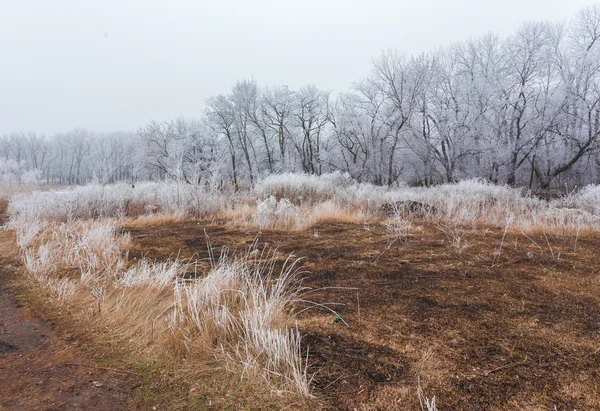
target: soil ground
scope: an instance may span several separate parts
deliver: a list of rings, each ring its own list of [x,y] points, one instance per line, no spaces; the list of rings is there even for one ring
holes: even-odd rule
[[[129,259],[208,258],[208,249],[244,250],[253,242],[303,257],[304,285],[320,290],[305,297],[320,303],[341,303],[331,308],[338,311],[348,326],[327,311],[316,309],[303,313],[299,322],[305,349],[309,350],[309,371],[314,374],[313,386],[319,407],[325,409],[420,409],[417,393],[420,386],[427,397],[435,396],[440,410],[526,409],[539,410],[600,409],[600,261],[597,256],[600,245],[600,235],[590,234],[557,236],[541,233],[535,235],[484,227],[448,229],[428,221],[414,221],[409,237],[393,241],[383,224],[362,225],[330,221],[300,232],[274,231],[232,226],[224,221],[186,221],[144,228],[124,227],[131,234],[134,245]]]
[[[103,369],[94,364],[84,350],[80,349],[80,343],[70,334],[62,335],[51,322],[41,319],[33,313],[29,307],[25,307],[16,296],[17,290],[14,286],[14,280],[20,270],[20,264],[14,241],[10,233],[0,230],[0,410],[118,410],[135,408],[131,405],[135,384],[131,374]],[[0,203],[0,227],[5,219],[6,203]]]

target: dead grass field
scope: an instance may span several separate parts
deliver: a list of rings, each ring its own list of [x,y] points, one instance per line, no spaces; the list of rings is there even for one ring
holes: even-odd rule
[[[261,230],[233,225],[225,220],[190,221],[148,226],[124,225],[123,231],[130,232],[132,241],[129,262],[144,257],[160,260],[171,257],[202,259],[208,258],[207,237],[216,256],[222,247],[241,251],[258,238],[258,243],[304,258],[305,285],[319,290],[310,295],[312,302],[343,304],[334,306],[349,327],[328,311],[317,308],[300,314],[299,325],[313,378],[314,394],[319,407],[327,409],[421,409],[417,395],[419,383],[427,398],[435,395],[439,409],[600,409],[600,236],[581,232],[578,238],[511,232],[504,233],[503,229],[480,228],[474,233],[470,227],[443,229],[429,221],[414,221],[409,236],[393,243],[385,227],[379,223],[369,225],[335,222],[320,223],[310,229],[292,232]]]
[[[547,410],[600,409],[598,366],[600,362],[600,263],[595,255],[600,243],[597,218],[565,201],[551,205],[528,198],[495,193],[501,188],[468,184],[468,193],[483,191],[488,195],[447,194],[455,201],[447,207],[437,200],[436,207],[412,201],[399,202],[390,211],[384,207],[368,213],[329,201],[300,207],[290,204],[252,207],[246,196],[229,207],[206,213],[212,219],[195,219],[190,215],[168,212],[144,215],[129,212],[102,219],[91,203],[56,211],[38,198],[22,198],[15,209],[25,213],[13,221],[2,244],[17,260],[21,246],[19,269],[28,302],[74,336],[91,347],[81,357],[101,358],[100,367],[128,370],[138,377],[128,393],[128,406],[146,409],[425,409],[422,399],[435,397],[438,410],[513,409]],[[279,281],[268,273],[279,273],[289,255],[301,258],[302,285],[311,291],[286,289],[283,294],[271,295]],[[296,324],[301,336],[301,350],[276,351],[269,343],[290,341],[276,330],[296,331]],[[294,360],[296,375],[282,361],[269,369],[266,361],[278,358]],[[92,196],[108,217],[110,201]],[[306,359],[312,395],[308,397],[303,370]],[[57,197],[59,204],[69,205],[81,196]],[[245,323],[252,312],[257,323]]]
[[[143,410],[240,409],[308,409],[306,399],[271,392],[264,384],[254,384],[223,368],[223,364],[215,360],[213,352],[205,352],[203,358],[188,361],[177,354],[154,353],[152,345],[142,350],[97,318],[60,302],[47,290],[32,282],[20,260],[14,231],[0,229],[0,410],[114,410],[137,409]],[[8,220],[6,212],[7,202],[0,199],[0,226]],[[169,224],[178,219],[161,219],[160,224]]]

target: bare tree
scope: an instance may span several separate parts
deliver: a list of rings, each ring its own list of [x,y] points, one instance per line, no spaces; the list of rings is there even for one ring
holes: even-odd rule
[[[314,85],[302,87],[294,96],[294,109],[293,113],[296,132],[294,135],[293,143],[300,157],[303,171],[312,174],[322,174],[321,150],[325,129],[330,120],[330,106],[329,102],[330,94],[331,93],[317,89]]]
[[[231,174],[235,190],[239,190],[237,167],[237,161],[235,141],[235,130],[234,126],[236,119],[233,104],[223,94],[207,99],[207,109],[206,113],[208,126],[218,134],[225,137],[231,161]]]

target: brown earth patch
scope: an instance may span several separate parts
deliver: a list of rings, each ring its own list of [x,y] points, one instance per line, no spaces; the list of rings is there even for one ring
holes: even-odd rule
[[[509,232],[502,241],[502,230],[488,227],[472,231],[470,227],[455,228],[464,238],[460,247],[430,221],[415,221],[406,245],[391,242],[390,235],[380,223],[367,226],[329,221],[298,233],[231,226],[222,221],[183,221],[163,226],[128,228],[134,244],[129,257],[159,259],[171,257],[208,259],[210,246],[217,257],[221,249],[244,250],[254,241],[303,258],[303,268],[308,271],[303,284],[321,290],[309,295],[313,301],[344,304],[332,306],[349,326],[335,321],[333,313],[316,309],[303,314],[299,321],[318,403],[324,409],[418,409],[417,387],[419,383],[428,397],[435,395],[440,409],[600,409],[600,261],[596,258],[600,237],[596,234],[580,234],[579,238]]]

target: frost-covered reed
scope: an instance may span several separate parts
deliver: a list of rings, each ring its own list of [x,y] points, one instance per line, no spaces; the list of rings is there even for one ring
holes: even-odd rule
[[[496,185],[477,178],[456,183],[430,187],[417,187],[397,186],[386,188],[355,182],[348,174],[332,173],[319,176],[296,174],[271,175],[257,185],[255,192],[261,199],[257,200],[260,206],[255,216],[255,221],[260,227],[279,226],[277,207],[287,201],[300,207],[299,214],[304,227],[309,223],[317,221],[327,215],[333,218],[352,215],[366,220],[392,214],[417,212],[422,218],[451,221],[456,224],[506,226],[508,221],[512,227],[523,229],[541,229],[569,231],[584,229],[600,230],[600,187],[588,186],[579,193],[566,199],[548,202],[519,189],[503,185]]]
[[[275,269],[278,258],[277,254],[256,250],[232,261],[222,258],[205,277],[189,280],[178,279],[175,286],[175,307],[171,323],[172,328],[182,327],[188,330],[188,335],[205,340],[219,350],[229,364],[240,369],[242,376],[254,378],[259,377],[268,382],[277,381],[276,386],[306,395],[310,394],[306,365],[302,357],[300,343],[301,339],[298,330],[290,327],[290,307],[302,290],[295,266],[296,260],[287,259],[280,270]]]
[[[253,190],[236,193],[222,192],[203,185],[195,185],[179,182],[158,182],[138,183],[133,187],[127,184],[100,185],[96,184],[57,190],[14,195],[10,201],[11,227],[19,231],[19,237],[25,244],[36,236],[43,222],[48,220],[65,222],[80,219],[119,218],[171,218],[228,216],[262,228],[303,229],[322,220],[333,219],[361,222],[388,217],[390,209],[401,213],[417,211],[421,217],[436,220],[447,220],[460,224],[505,226],[508,220],[513,226],[523,229],[547,227],[561,230],[576,227],[596,230],[600,228],[600,187],[591,185],[570,196],[549,202],[533,196],[521,189],[491,183],[477,179],[431,187],[411,187],[405,186],[383,187],[357,182],[347,174],[336,172],[319,176],[289,173],[269,176],[259,182]]]
[[[159,289],[163,289],[173,285],[177,278],[186,271],[186,264],[182,263],[178,259],[155,262],[145,258],[122,273],[118,274],[116,282],[117,287],[132,288],[142,286],[147,286]]]
[[[125,263],[122,253],[130,241],[127,235],[116,235],[113,221],[79,221],[70,224],[50,222],[45,225],[34,240],[19,237],[19,229],[17,233],[17,242],[22,245],[22,252],[25,265],[29,272],[36,275],[61,275],[68,272],[71,276],[79,275],[80,279],[84,283],[95,279],[100,276],[109,275],[122,269]]]
[[[134,185],[122,183],[107,185],[92,184],[48,191],[37,191],[26,194],[18,194],[12,197],[9,204],[9,211],[14,219],[22,218],[28,221],[47,219],[61,221],[80,219],[137,217],[141,215],[158,214],[178,214],[182,216],[201,217],[217,213],[226,206],[226,193],[215,191],[204,185],[195,185],[171,181],[167,182],[145,182]]]

